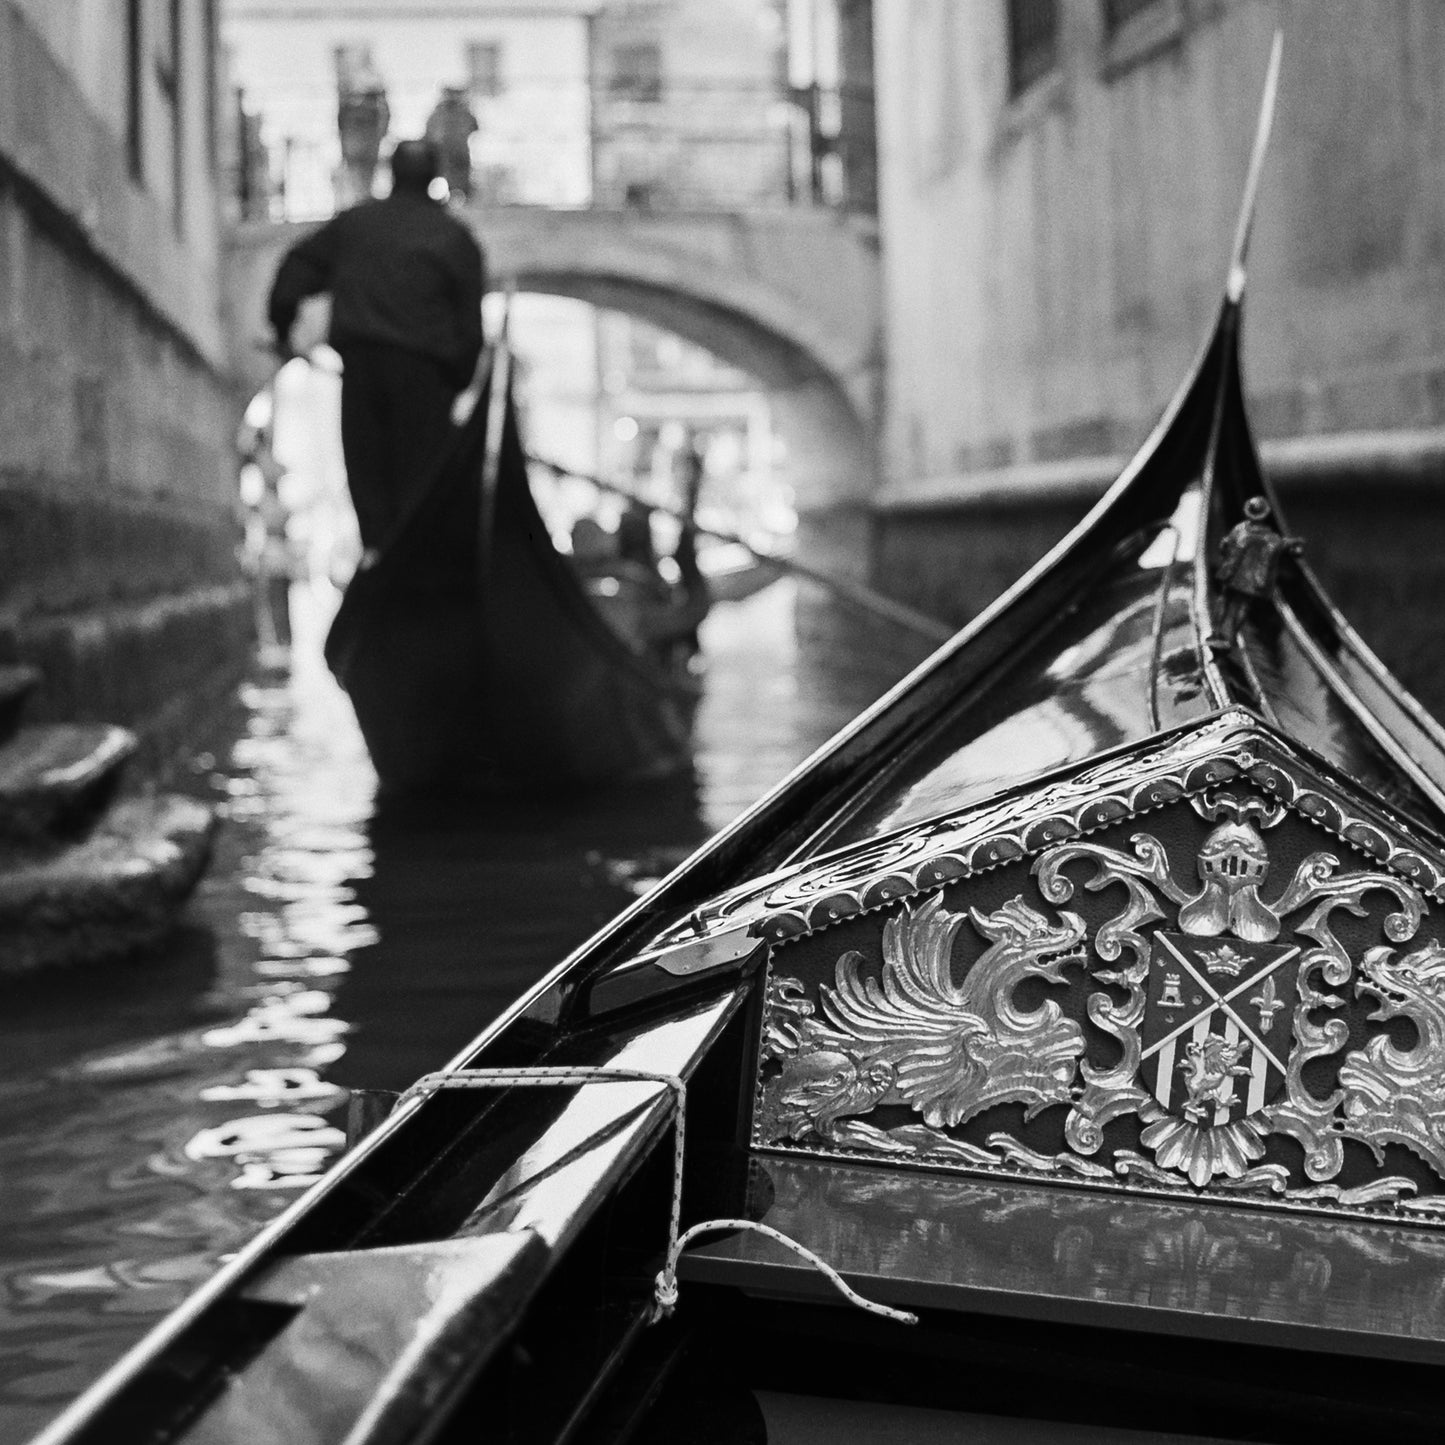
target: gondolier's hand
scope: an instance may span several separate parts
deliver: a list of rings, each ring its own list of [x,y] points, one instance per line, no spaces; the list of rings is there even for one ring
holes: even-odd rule
[[[479,396],[479,387],[469,386],[456,396],[451,407],[450,417],[454,426],[460,427],[465,426],[476,406]]]

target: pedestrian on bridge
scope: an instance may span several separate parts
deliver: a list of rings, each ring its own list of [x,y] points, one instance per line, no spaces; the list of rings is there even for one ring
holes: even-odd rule
[[[330,344],[342,357],[341,438],[348,481],[364,548],[363,567],[376,559],[429,481],[450,434],[454,402],[472,381],[482,346],[481,301],[485,286],[485,260],[480,246],[468,227],[428,194],[440,168],[435,146],[424,140],[399,141],[391,155],[392,192],[381,200],[367,200],[341,213],[294,246],[281,261],[269,299],[268,315],[279,354],[291,356],[290,332],[301,300],[325,292],[331,293]]]
[[[470,198],[472,190],[472,169],[471,142],[479,127],[477,119],[467,101],[465,88],[449,86],[444,88],[441,97],[426,122],[426,136],[438,149],[442,177],[446,181],[450,197],[463,202]]]
[[[390,126],[390,112],[384,87],[374,75],[369,75],[358,84],[344,88],[338,99],[338,129],[342,158],[342,167],[338,180],[339,199],[349,203],[371,196],[382,145]]]

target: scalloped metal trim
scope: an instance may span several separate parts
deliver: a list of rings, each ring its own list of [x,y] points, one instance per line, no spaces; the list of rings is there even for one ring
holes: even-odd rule
[[[1046,848],[1238,780],[1249,782],[1376,863],[1396,872],[1436,900],[1445,900],[1445,854],[1424,845],[1387,812],[1362,799],[1345,783],[1328,779],[1252,715],[1231,711],[1197,729],[1181,742],[1146,754],[1135,752],[1024,797],[1008,799],[954,821],[930,824],[849,854],[774,886],[762,900],[755,931],[772,944],[799,937],[848,918],[1042,852]]]

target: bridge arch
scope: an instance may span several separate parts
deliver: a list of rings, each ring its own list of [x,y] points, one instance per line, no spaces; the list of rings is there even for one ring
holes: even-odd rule
[[[878,272],[875,240],[864,224],[821,210],[673,213],[595,209],[571,211],[510,207],[464,214],[484,241],[494,284],[576,299],[634,315],[677,333],[757,378],[772,402],[776,425],[789,446],[791,480],[803,511],[835,507],[867,496],[875,483],[877,407],[881,395]],[[281,254],[307,227],[286,223],[242,226],[230,237],[225,285],[239,380],[259,385],[265,378],[268,358],[253,345],[263,322],[265,296]]]

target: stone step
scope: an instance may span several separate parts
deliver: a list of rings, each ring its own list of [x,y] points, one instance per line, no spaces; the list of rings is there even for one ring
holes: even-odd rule
[[[37,669],[23,665],[0,665],[0,744],[6,741],[15,733],[26,700],[41,680],[42,675]]]
[[[138,739],[128,730],[114,725],[62,723],[24,726],[0,746],[0,843],[22,844],[75,832],[96,815],[114,793],[123,765],[136,749]]]
[[[176,794],[124,800],[108,809],[85,840],[30,859],[11,858],[0,870],[0,975],[16,975],[44,968],[115,960],[159,941],[173,926],[180,908],[196,885],[208,860],[216,822],[214,811],[206,805]]]

